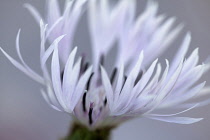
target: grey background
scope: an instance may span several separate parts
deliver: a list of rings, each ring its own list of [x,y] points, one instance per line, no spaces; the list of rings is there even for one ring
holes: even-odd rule
[[[51,109],[45,102],[42,97],[39,90],[40,86],[12,66],[4,56],[0,53],[0,140],[56,140],[66,134],[71,120],[69,116]],[[16,34],[19,28],[22,28],[21,41],[20,40],[22,53],[27,63],[33,68],[39,72],[39,28],[27,10],[22,7],[23,3],[31,3],[40,10],[43,15],[45,0],[0,0],[0,46],[4,48],[8,53],[17,58],[15,50],[15,42]],[[122,125],[113,132],[113,140],[180,140],[210,140],[210,105],[205,107],[191,111],[185,114],[187,116],[202,117],[206,118],[202,122],[191,125],[181,125],[166,123],[140,118],[130,121]],[[176,16],[178,19],[178,23],[182,22],[186,25],[183,33],[188,30],[192,32],[193,39],[191,47],[191,50],[199,46],[200,50],[200,57],[203,61],[210,53],[210,37],[209,33],[210,29],[210,0],[159,0],[160,8],[160,13],[166,13],[170,16]],[[77,37],[75,42],[78,46],[87,50],[88,35],[81,35]],[[168,58],[170,59],[177,49],[177,45],[182,40],[178,39],[162,58]],[[76,34],[87,32],[86,26],[86,19],[83,17]],[[146,1],[140,0],[138,2],[138,12],[142,11]],[[204,79],[210,84],[210,72],[202,78]]]

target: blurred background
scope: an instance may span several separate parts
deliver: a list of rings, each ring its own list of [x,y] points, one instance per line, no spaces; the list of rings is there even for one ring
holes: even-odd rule
[[[10,64],[8,60],[0,53],[0,140],[57,140],[67,133],[71,119],[68,115],[55,111],[46,104],[40,93],[40,86]],[[23,3],[29,3],[35,6],[43,15],[45,10],[45,0],[0,0],[0,46],[17,59],[15,48],[15,40],[18,29],[22,29],[20,40],[21,48],[23,56],[27,63],[34,69],[40,73],[39,64],[39,27],[27,10],[23,8]],[[139,118],[128,122],[122,125],[113,132],[113,140],[181,140],[210,140],[210,105],[197,109],[184,114],[185,116],[202,117],[206,119],[198,123],[190,125],[180,125],[161,122]],[[181,39],[187,31],[191,31],[193,37],[190,51],[198,47],[200,48],[200,59],[205,60],[210,54],[210,0],[158,0],[160,7],[160,13],[165,13],[169,16],[177,16],[177,23],[185,23],[185,28],[180,37],[172,46],[161,58],[167,58],[171,59],[173,55],[178,48],[177,46],[181,43]],[[77,36],[74,43],[81,48],[88,49],[86,45],[89,39],[87,34],[83,34],[83,32],[87,32],[87,22],[85,17],[83,17],[79,25],[77,32]],[[137,9],[139,14],[144,8],[147,0],[137,0],[138,2]],[[207,80],[208,85],[210,85],[210,72],[204,76],[202,80]],[[65,0],[60,0],[62,5]]]

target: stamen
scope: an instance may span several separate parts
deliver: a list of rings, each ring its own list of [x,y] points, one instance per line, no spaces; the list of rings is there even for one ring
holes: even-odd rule
[[[100,58],[100,63],[103,67],[104,63],[104,55],[101,55]]]
[[[105,98],[104,102],[104,106],[108,105],[107,104],[107,98]]]
[[[110,79],[112,85],[114,81],[116,76],[117,71],[117,67],[116,69],[115,67],[112,73],[111,78]]]
[[[90,107],[88,115],[89,117],[89,124],[91,125],[93,122],[92,118],[93,108]]]
[[[81,65],[80,74],[83,74],[87,69],[89,65],[89,63],[87,61],[85,64],[85,57],[86,57],[84,53],[82,56]]]
[[[64,71],[65,70],[61,71],[60,78],[61,76],[61,83],[63,83]]]
[[[95,73],[92,73],[87,83],[86,90],[88,91],[90,87],[90,83],[92,78],[94,74]]]
[[[84,72],[88,69],[89,65],[88,61],[87,64],[86,62],[83,68],[83,72]]]
[[[135,86],[142,77],[143,73],[143,71],[140,71],[135,81],[134,86]]]
[[[89,65],[88,61],[87,63],[83,64],[81,67],[80,71],[80,75],[81,75],[88,69]]]
[[[100,65],[103,66],[104,64],[104,55],[101,55],[99,60],[99,64],[100,64],[98,67],[98,71],[99,75],[101,75],[101,70]],[[102,76],[99,76],[97,77],[97,81],[96,85],[99,86],[102,84],[101,77]]]
[[[85,57],[85,56],[83,54],[81,61],[81,72],[84,65]]]
[[[120,92],[121,93],[124,86],[127,79],[127,76],[124,76],[124,82],[122,86],[122,88]]]
[[[86,112],[86,98],[87,92],[85,92],[82,99],[83,109],[84,112]]]

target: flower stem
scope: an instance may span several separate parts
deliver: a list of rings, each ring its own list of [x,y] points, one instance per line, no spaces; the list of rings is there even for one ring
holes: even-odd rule
[[[73,126],[70,131],[67,137],[61,140],[109,140],[112,128],[113,127],[107,127],[94,130],[90,130],[86,127],[76,123],[74,123]]]

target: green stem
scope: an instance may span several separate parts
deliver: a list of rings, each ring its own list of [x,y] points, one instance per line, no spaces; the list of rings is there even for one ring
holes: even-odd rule
[[[110,127],[107,127],[94,130],[90,130],[86,127],[76,123],[74,123],[73,126],[70,131],[68,136],[62,140],[109,140],[111,132],[111,130],[114,128]]]

